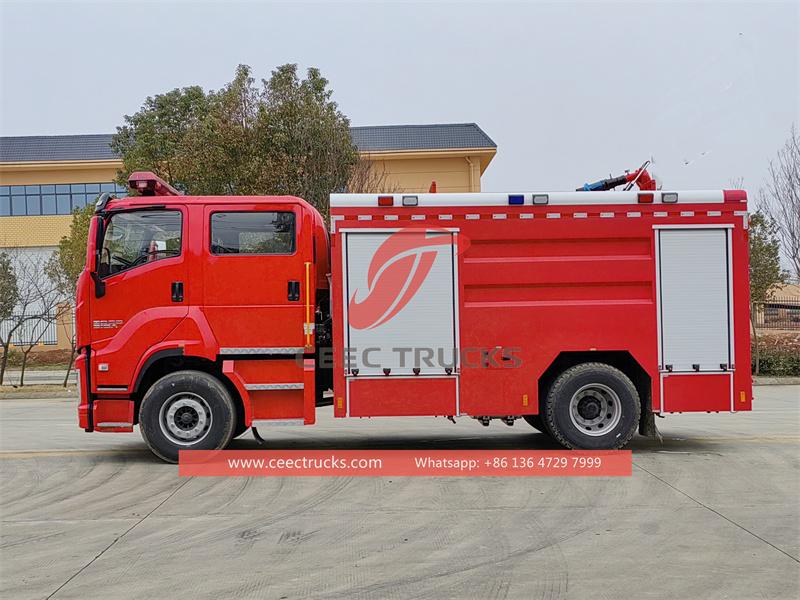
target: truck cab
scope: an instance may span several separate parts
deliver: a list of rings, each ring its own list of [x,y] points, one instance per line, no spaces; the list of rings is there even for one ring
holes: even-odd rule
[[[327,235],[321,215],[305,200],[288,196],[250,197],[183,196],[151,173],[134,173],[128,185],[141,194],[121,199],[102,197],[91,223],[85,270],[79,279],[76,320],[81,399],[79,413],[80,425],[87,431],[130,431],[139,422],[149,444],[164,458],[175,459],[168,447],[215,448],[223,438],[241,433],[252,424],[257,395],[281,396],[281,417],[313,421],[314,387],[304,383],[304,357],[314,360],[318,323],[326,322],[328,258]],[[156,400],[158,411],[149,427],[140,420],[149,411],[145,397],[153,394],[154,384],[168,374],[173,380],[165,386],[176,393]],[[267,361],[287,380],[271,381],[261,378]],[[223,405],[226,423],[214,423],[212,402]]]

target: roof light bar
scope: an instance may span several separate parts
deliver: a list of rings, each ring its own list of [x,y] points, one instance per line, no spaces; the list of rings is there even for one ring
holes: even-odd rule
[[[180,192],[158,176],[151,172],[143,171],[138,171],[131,174],[128,179],[128,188],[139,193],[144,196],[179,196]]]
[[[723,190],[723,198],[725,203],[732,202],[747,202],[747,192],[744,190]]]

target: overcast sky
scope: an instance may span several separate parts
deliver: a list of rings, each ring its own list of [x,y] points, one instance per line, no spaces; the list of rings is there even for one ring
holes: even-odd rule
[[[484,191],[566,189],[631,168],[653,155],[665,188],[720,188],[739,176],[754,191],[764,179],[767,163],[786,138],[793,121],[800,125],[799,27],[800,3],[547,3],[424,3],[291,4],[170,2],[148,3],[3,3],[0,15],[2,63],[1,133],[5,135],[112,133],[124,114],[135,112],[146,96],[193,84],[216,89],[232,78],[237,63],[250,64],[258,77],[266,77],[274,66],[288,62],[319,67],[332,84],[337,102],[355,125],[477,122],[498,145],[498,154],[482,178]]]

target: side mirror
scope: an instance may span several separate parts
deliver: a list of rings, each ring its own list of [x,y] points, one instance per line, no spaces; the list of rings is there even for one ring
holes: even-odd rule
[[[106,290],[106,285],[104,281],[100,277],[97,272],[93,271],[92,270],[91,275],[95,288],[95,298],[101,298],[105,296]]]

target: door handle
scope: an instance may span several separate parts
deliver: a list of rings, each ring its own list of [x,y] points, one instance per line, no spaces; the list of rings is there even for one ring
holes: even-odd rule
[[[288,301],[300,301],[300,282],[293,280],[288,281],[287,296]]]
[[[184,290],[183,281],[171,282],[171,297],[173,302],[183,302],[184,298]]]

